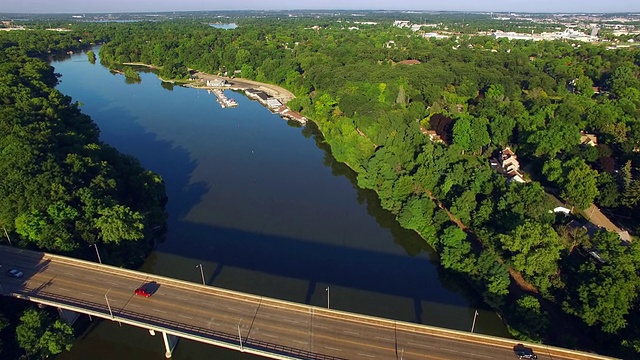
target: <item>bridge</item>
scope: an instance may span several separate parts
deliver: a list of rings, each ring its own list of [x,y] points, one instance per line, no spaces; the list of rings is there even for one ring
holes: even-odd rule
[[[171,357],[179,337],[275,359],[311,359],[326,360],[349,359],[422,359],[436,360],[457,359],[515,359],[514,348],[519,342],[514,340],[356,314],[258,296],[67,257],[4,246],[0,246],[0,263],[4,272],[15,267],[25,274],[20,278],[5,277],[0,280],[0,290],[2,294],[76,313],[84,314],[146,329],[151,335],[162,334],[167,358]],[[523,344],[534,350],[540,359],[612,359],[608,357],[578,351],[536,344]],[[151,290],[152,294],[149,298],[135,295],[134,290],[142,286]]]

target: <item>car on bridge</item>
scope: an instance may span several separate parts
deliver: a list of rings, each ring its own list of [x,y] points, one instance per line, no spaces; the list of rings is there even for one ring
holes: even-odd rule
[[[149,297],[153,294],[144,287],[139,287],[141,288],[137,288],[134,292],[136,296],[137,295],[145,297]]]
[[[8,271],[7,274],[8,277],[16,278],[20,278],[23,276],[23,272],[17,269],[12,269]]]
[[[514,351],[516,355],[520,359],[536,359],[538,358],[531,348],[526,348],[523,344],[519,344],[514,347]]]

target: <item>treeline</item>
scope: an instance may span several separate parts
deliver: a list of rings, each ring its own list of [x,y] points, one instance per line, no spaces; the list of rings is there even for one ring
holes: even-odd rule
[[[168,22],[109,25],[109,42],[100,49],[101,59],[108,64],[138,61],[160,66],[163,76],[187,77],[189,69],[230,74],[239,69],[242,77],[283,85],[298,96],[287,105],[316,121],[337,160],[347,163],[356,172],[359,186],[377,191],[383,207],[395,214],[404,227],[416,230],[440,253],[442,266],[466,276],[488,303],[498,310],[518,337],[548,342],[566,347],[596,348],[612,353],[623,351],[640,352],[639,304],[638,299],[640,258],[637,241],[622,246],[617,234],[601,231],[590,236],[582,229],[568,226],[567,219],[550,211],[557,205],[544,188],[559,195],[578,214],[594,202],[614,214],[629,216],[628,228],[637,232],[640,191],[637,169],[640,146],[640,87],[639,74],[640,52],[633,49],[609,50],[602,46],[581,43],[508,41],[466,36],[442,40],[427,40],[406,29],[384,26],[360,26],[359,30],[349,30],[349,25],[324,18],[247,20],[231,32],[192,22]],[[529,183],[508,183],[506,177],[490,167],[490,159],[504,146],[511,146],[527,169]],[[433,114],[450,119],[449,144],[433,143],[421,131],[430,127]],[[581,145],[581,131],[593,133],[598,137],[598,147]],[[105,31],[96,24],[83,26],[82,31]],[[418,65],[403,65],[402,60],[418,60]],[[601,262],[587,254],[597,250]]]
[[[130,266],[141,263],[152,249],[155,230],[164,228],[166,217],[164,209],[166,198],[163,180],[159,176],[142,168],[135,158],[122,154],[99,140],[99,131],[95,123],[79,110],[79,104],[55,89],[58,80],[53,68],[44,61],[33,56],[45,56],[50,51],[67,49],[77,43],[75,35],[38,31],[0,33],[0,183],[0,225],[16,246],[95,260],[95,251],[89,246],[98,244],[103,260],[109,264]],[[7,316],[14,323],[3,331],[4,345],[3,357],[10,356],[17,335],[18,344],[30,356],[44,357],[62,351],[74,338],[68,335],[68,328],[51,319],[42,311],[27,312],[21,320]],[[3,308],[9,307],[10,299],[3,299]]]

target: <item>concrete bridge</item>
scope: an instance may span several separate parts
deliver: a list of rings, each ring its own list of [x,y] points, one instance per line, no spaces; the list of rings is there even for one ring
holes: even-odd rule
[[[0,264],[4,271],[15,268],[25,273],[21,278],[1,278],[0,289],[1,294],[59,308],[62,314],[84,314],[147,329],[151,335],[159,334],[163,337],[167,358],[171,357],[179,337],[275,359],[429,359],[433,360],[456,359],[515,359],[514,348],[519,342],[515,340],[469,333],[327,309],[243,293],[51,254],[0,246]],[[560,348],[534,344],[523,344],[534,350],[540,359],[612,359],[608,357]],[[152,292],[149,298],[133,294],[134,290],[142,286]]]

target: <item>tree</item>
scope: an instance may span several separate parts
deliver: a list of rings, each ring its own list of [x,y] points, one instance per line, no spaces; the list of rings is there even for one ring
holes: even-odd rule
[[[445,229],[440,237],[440,243],[442,248],[441,255],[441,262],[443,266],[460,272],[467,273],[472,272],[475,267],[475,258],[470,253],[471,249],[471,245],[467,239],[467,235],[463,230],[456,226],[450,226]]]
[[[91,64],[95,64],[96,60],[96,56],[94,52],[95,51],[89,50],[87,53],[88,60]]]
[[[96,227],[100,230],[101,238],[106,242],[111,242],[117,244],[121,241],[132,240],[139,240],[144,237],[143,228],[144,230],[143,216],[138,213],[133,211],[128,207],[121,205],[114,205],[114,206],[103,208],[97,211],[100,216],[96,222]]]
[[[562,243],[556,231],[549,224],[542,224],[530,221],[526,221],[525,223],[517,227],[508,234],[499,236],[503,249],[507,251],[506,255],[513,267],[517,270],[522,272],[536,285],[542,290],[547,290],[551,285],[550,277],[557,273],[560,252],[563,248]]]
[[[462,114],[456,120],[453,127],[453,140],[454,144],[458,145],[466,151],[471,151],[477,153],[482,153],[482,148],[490,143],[490,139],[488,131],[488,120],[483,117],[476,117],[466,114]]]
[[[596,263],[596,261],[582,261],[577,271],[573,273],[569,272],[566,282],[569,286],[568,295],[563,307],[568,313],[578,315],[589,325],[599,324],[604,332],[615,333],[627,325],[626,317],[635,305],[640,289],[640,282],[637,275],[637,269],[640,264],[639,249],[637,243],[632,243],[626,246],[621,246],[619,237],[615,232],[599,231],[592,237],[593,245],[605,263]]]
[[[598,172],[592,169],[580,158],[574,158],[563,163],[557,159],[548,160],[543,167],[543,174],[547,176],[548,180],[553,181],[558,184],[561,190],[561,196],[565,198],[580,209],[586,209],[594,200],[599,193],[598,186]]]
[[[67,323],[60,320],[52,320],[44,310],[29,309],[24,312],[20,319],[20,323],[16,328],[16,335],[19,346],[24,349],[29,356],[37,356],[43,359],[53,355],[58,354],[65,350],[70,350],[74,339],[73,330]]]

